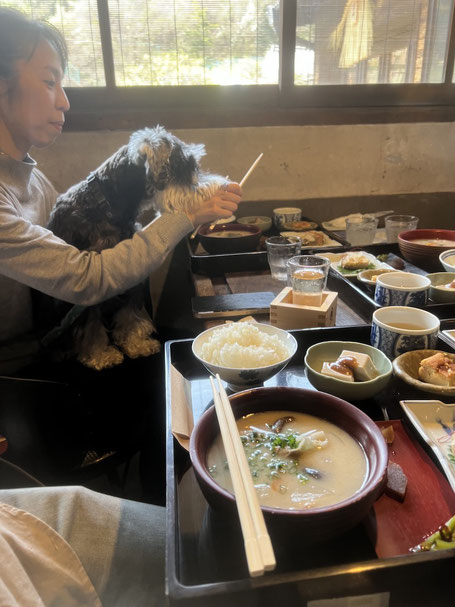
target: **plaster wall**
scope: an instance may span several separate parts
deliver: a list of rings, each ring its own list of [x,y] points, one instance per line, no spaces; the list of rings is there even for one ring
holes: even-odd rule
[[[217,129],[175,130],[175,134],[188,142],[205,143],[207,153],[202,165],[208,170],[228,176],[239,181],[259,153],[264,151],[264,157],[244,188],[245,201],[334,198],[455,191],[455,123],[403,123],[398,124],[323,126],[250,127]],[[92,132],[65,132],[54,145],[46,149],[33,151],[42,169],[52,181],[58,190],[62,191],[85,176],[120,146],[127,142],[130,133],[125,131]]]

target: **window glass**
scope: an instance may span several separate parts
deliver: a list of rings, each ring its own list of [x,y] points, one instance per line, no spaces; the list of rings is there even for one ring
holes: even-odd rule
[[[445,61],[448,46],[453,4],[450,0],[297,0],[297,11],[295,62],[295,85],[337,85],[391,83],[444,83]]]
[[[276,0],[163,0],[109,0],[109,7],[114,57],[116,83],[120,86],[137,85],[196,85],[269,84],[278,82],[278,36],[273,25],[273,7],[277,4]]]
[[[80,87],[105,86],[105,80],[97,6],[96,0],[78,0],[71,2],[64,0],[11,0],[1,2],[1,6],[9,6],[25,13],[37,19],[43,19],[49,22],[63,32],[68,46],[69,56],[68,67],[64,82],[65,86]]]

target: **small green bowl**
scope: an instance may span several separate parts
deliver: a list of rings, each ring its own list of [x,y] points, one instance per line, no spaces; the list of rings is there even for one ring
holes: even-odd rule
[[[436,303],[455,303],[455,288],[453,289],[442,288],[442,285],[447,285],[455,280],[455,272],[440,272],[436,273],[431,273],[427,275],[431,282],[429,293],[430,300]]]
[[[305,360],[308,378],[312,385],[319,390],[350,401],[370,399],[384,389],[392,377],[392,364],[385,354],[373,346],[356,342],[329,341],[316,344],[307,349]],[[335,362],[343,350],[348,350],[368,354],[380,374],[374,379],[362,382],[348,382],[320,373],[324,362]]]
[[[262,232],[266,232],[271,228],[272,224],[272,218],[267,216],[249,216],[245,217],[242,217],[237,220],[238,223],[256,226],[260,228]]]

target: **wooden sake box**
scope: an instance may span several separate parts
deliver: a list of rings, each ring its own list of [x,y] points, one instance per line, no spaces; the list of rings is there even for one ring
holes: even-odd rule
[[[336,292],[324,291],[322,304],[318,307],[300,305],[292,303],[292,287],[286,287],[277,295],[270,305],[270,324],[283,329],[296,329],[314,327],[335,326],[336,322],[336,312],[338,295]]]

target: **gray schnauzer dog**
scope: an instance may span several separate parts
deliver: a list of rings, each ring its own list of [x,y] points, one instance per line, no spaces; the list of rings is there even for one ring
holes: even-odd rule
[[[152,208],[157,212],[191,212],[228,182],[225,178],[203,172],[198,164],[205,153],[204,145],[184,143],[161,127],[142,129],[132,134],[128,144],[122,147],[84,180],[59,196],[47,226],[53,233],[81,250],[96,251],[111,248],[124,239],[130,239],[140,226],[137,222],[139,216],[144,210]],[[143,284],[96,306],[84,308],[53,299],[52,317],[61,319],[61,325],[49,332],[43,342],[49,344],[55,335],[71,341],[70,353],[86,366],[99,370],[121,363],[125,354],[131,358],[153,354],[160,350],[160,342],[154,336],[155,328],[145,306]]]

